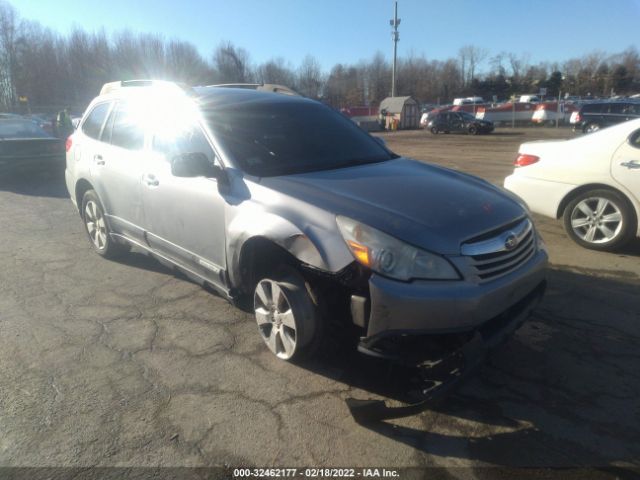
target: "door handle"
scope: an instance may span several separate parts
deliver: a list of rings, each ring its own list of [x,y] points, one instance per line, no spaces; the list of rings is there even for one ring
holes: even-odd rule
[[[101,155],[95,155],[94,158],[94,163],[101,166],[105,165],[105,161]]]
[[[640,164],[638,161],[634,160],[628,160],[630,161],[625,161],[620,163],[620,166],[623,166],[628,168],[629,169],[640,169]]]
[[[145,174],[144,179],[144,183],[145,181],[146,185],[154,187],[159,185],[159,180],[152,174]]]

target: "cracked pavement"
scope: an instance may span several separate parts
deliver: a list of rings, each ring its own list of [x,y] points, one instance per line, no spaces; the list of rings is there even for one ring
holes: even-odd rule
[[[416,416],[364,426],[354,423],[344,402],[345,397],[379,398],[394,373],[354,353],[335,355],[304,365],[287,364],[274,358],[262,344],[252,317],[136,251],[119,261],[107,261],[92,253],[77,213],[68,199],[61,176],[36,175],[0,176],[0,466],[326,466],[445,467],[453,477],[481,475],[486,466],[640,468],[640,299],[640,247],[637,241],[623,253],[599,253],[580,249],[565,236],[558,222],[537,218],[552,257],[547,296],[537,311],[509,342],[494,353],[480,373],[437,408]],[[533,138],[572,136],[568,131],[528,129],[487,136],[429,136],[421,131],[385,135],[395,152],[469,171],[497,183],[507,174],[518,144]]]

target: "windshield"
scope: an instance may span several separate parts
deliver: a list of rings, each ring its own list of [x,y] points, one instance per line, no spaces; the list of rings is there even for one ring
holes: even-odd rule
[[[312,102],[260,102],[227,109],[204,112],[211,129],[223,148],[239,165],[242,170],[255,176],[274,176],[341,168],[367,163],[381,162],[397,157],[348,119],[321,104]]]
[[[37,124],[32,121],[24,120],[0,120],[0,138],[3,139],[32,138],[46,138],[51,136],[48,133],[41,129]]]

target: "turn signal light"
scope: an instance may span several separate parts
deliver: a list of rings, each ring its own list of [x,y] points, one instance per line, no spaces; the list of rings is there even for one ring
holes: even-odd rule
[[[363,245],[357,243],[353,241],[349,240],[347,243],[350,249],[357,260],[364,265],[370,267],[371,265],[371,260],[369,248]]]
[[[530,165],[535,163],[539,161],[540,159],[538,156],[526,154],[518,154],[518,155],[514,163],[514,165],[518,167],[522,167]]]

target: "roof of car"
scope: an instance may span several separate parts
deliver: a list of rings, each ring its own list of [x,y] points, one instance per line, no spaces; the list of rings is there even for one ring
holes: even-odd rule
[[[229,105],[236,105],[240,103],[271,102],[286,103],[295,102],[312,102],[314,101],[301,96],[285,87],[279,89],[272,85],[258,85],[258,89],[245,85],[217,85],[190,87],[170,82],[147,80],[137,80],[125,82],[111,82],[103,87],[99,96],[94,101],[114,100],[127,98],[131,99],[143,94],[153,94],[154,90],[164,97],[168,95],[182,95],[196,99],[199,105],[208,108],[223,108]]]

